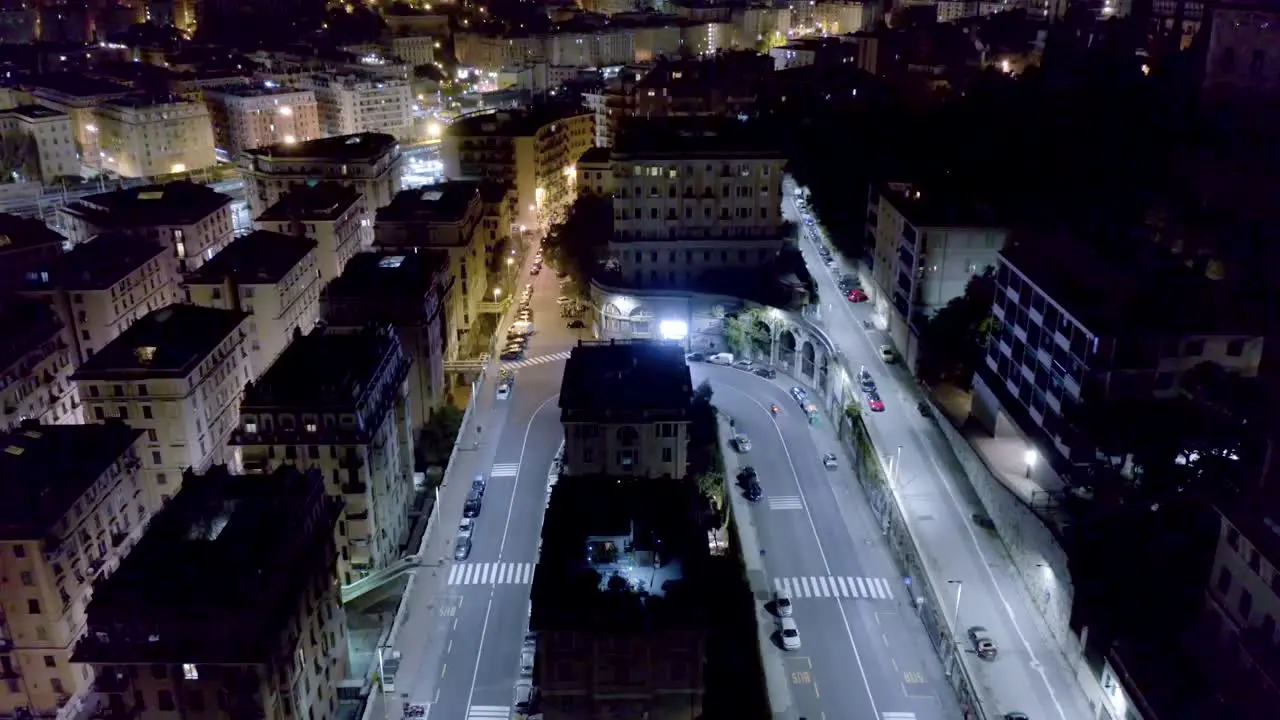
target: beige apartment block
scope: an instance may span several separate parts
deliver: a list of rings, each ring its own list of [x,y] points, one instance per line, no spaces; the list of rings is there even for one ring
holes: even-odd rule
[[[21,707],[46,718],[72,711],[91,690],[93,676],[89,669],[70,660],[75,644],[84,634],[87,608],[94,583],[111,574],[140,537],[153,510],[138,495],[142,482],[139,474],[142,432],[121,423],[50,426],[29,421],[0,437],[0,494],[6,499],[0,506],[0,655],[0,712],[11,717]]]
[[[45,424],[75,424],[83,421],[81,407],[72,378],[74,359],[66,328],[48,303],[38,299],[11,296],[0,300],[0,328],[4,328],[4,343],[0,345],[0,430],[10,430],[27,420],[35,420]]]
[[[240,311],[249,314],[247,339],[253,379],[260,378],[285,349],[297,330],[308,334],[318,319],[319,295],[324,283],[319,271],[315,242],[307,238],[262,231],[256,231],[236,240],[197,271],[186,276],[184,282],[188,302],[203,307]]]
[[[403,79],[386,77],[369,73],[344,72],[311,74],[302,80],[300,84],[314,92],[319,111],[320,126],[326,135],[346,135],[358,133],[385,133],[403,139],[409,139],[413,126],[413,98],[409,82]]]
[[[249,207],[254,216],[261,214],[278,201],[282,194],[297,187],[323,181],[332,181],[352,187],[362,194],[371,220],[373,211],[389,203],[400,188],[401,168],[403,161],[399,144],[394,136],[381,133],[361,133],[290,144],[272,145],[247,151],[241,155],[239,161]]]
[[[435,54],[441,42],[438,38],[430,35],[405,35],[391,37],[391,49],[393,54],[413,66],[428,65],[435,62]]]
[[[290,144],[309,141],[322,136],[315,94],[310,90],[282,87],[270,87],[260,84],[241,84],[207,89],[202,93],[210,112],[216,146],[234,158],[245,150],[275,144]]]
[[[209,187],[187,181],[179,181],[160,185],[141,186],[88,196],[58,208],[71,243],[82,243],[102,233],[127,234],[155,240],[171,247],[180,272],[194,271],[229,243],[233,236],[232,198]]]
[[[75,649],[74,660],[92,668],[95,689],[105,697],[105,710],[118,717],[158,720],[199,717],[214,720],[240,720],[244,718],[330,720],[345,716],[337,694],[350,671],[344,617],[335,580],[334,527],[340,512],[339,504],[326,496],[320,476],[284,468],[270,478],[234,476],[221,466],[202,476],[192,474],[184,480],[184,491],[154,517],[145,535],[113,575],[96,588],[88,610],[87,632]]]
[[[229,442],[239,463],[251,474],[271,473],[288,466],[320,473],[328,493],[342,501],[344,509],[335,532],[338,558],[338,578],[347,586],[398,559],[406,547],[410,529],[408,514],[413,492],[414,451],[410,401],[407,389],[411,360],[401,346],[393,327],[372,326],[353,332],[319,329],[295,338],[277,362],[259,380],[246,388],[238,425]]]
[[[74,140],[85,165],[96,170],[102,168],[102,151],[100,131],[94,109],[107,102],[121,99],[137,92],[128,86],[113,82],[89,78],[75,73],[53,73],[38,76],[30,95],[35,102],[48,108],[67,114],[71,122]]]
[[[400,192],[390,205],[378,211],[375,227],[375,244],[380,251],[415,252],[425,249],[442,250],[449,254],[449,270],[452,286],[446,309],[446,323],[450,336],[446,344],[446,356],[451,359],[457,358],[459,341],[478,316],[480,302],[500,300],[499,296],[487,296],[486,248],[482,222],[484,211],[478,182],[455,181]]]
[[[48,184],[53,183],[56,178],[80,175],[81,165],[74,138],[72,123],[69,114],[40,105],[23,105],[0,111],[0,131],[16,132],[33,140],[37,166],[35,180]]]
[[[314,185],[299,186],[283,194],[280,199],[255,219],[254,224],[258,230],[309,238],[317,244],[316,256],[323,284],[337,278],[354,255],[370,247],[373,237],[372,223],[365,199],[355,188],[334,182],[325,182]]]
[[[180,488],[183,470],[195,468],[198,472],[225,460],[225,441],[235,424],[242,392],[252,373],[246,342],[249,314],[239,311],[175,304],[153,312],[138,321],[81,366],[75,375],[87,422],[104,422],[115,417],[144,432],[143,472],[152,507],[166,503]]]
[[[41,272],[28,286],[25,294],[47,300],[69,332],[76,365],[80,364],[122,333],[139,318],[178,299],[178,277],[176,260],[169,248],[156,241],[135,236],[107,234],[77,245],[68,253],[56,259],[47,273]]]
[[[107,101],[95,108],[103,169],[128,177],[146,178],[209,168],[216,164],[214,138],[208,109],[201,103],[174,96],[157,96],[136,95]]]

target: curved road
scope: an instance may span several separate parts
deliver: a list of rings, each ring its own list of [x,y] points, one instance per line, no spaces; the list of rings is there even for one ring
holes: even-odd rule
[[[732,476],[734,466],[750,464],[757,470],[765,496],[752,509],[771,585],[790,590],[803,645],[799,651],[782,653],[798,711],[803,717],[833,720],[858,717],[891,720],[937,720],[960,716],[956,701],[881,538],[878,525],[867,508],[833,432],[825,423],[812,427],[786,389],[786,380],[771,381],[730,368],[695,363],[692,367],[694,383],[710,380],[714,393],[712,403],[735,420],[736,429],[752,438],[751,451],[725,460]],[[828,472],[819,461],[824,452],[837,452],[841,468]],[[781,408],[776,420],[769,410],[770,402]]]

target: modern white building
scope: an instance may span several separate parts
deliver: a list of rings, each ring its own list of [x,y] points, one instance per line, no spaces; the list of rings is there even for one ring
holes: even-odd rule
[[[63,112],[40,105],[23,105],[0,111],[0,132],[15,132],[31,139],[36,165],[34,178],[48,185],[61,177],[79,177],[81,167],[70,116]]]
[[[137,319],[179,300],[177,261],[170,249],[158,241],[137,236],[106,234],[77,245],[68,253],[58,258],[48,272],[42,272],[29,284],[26,294],[46,299],[69,332],[76,364],[81,364],[131,326]]]
[[[143,471],[152,506],[159,507],[180,490],[183,471],[193,469],[199,472],[226,459],[225,443],[236,422],[241,394],[252,373],[246,342],[248,314],[240,311],[206,308],[185,304],[175,304],[153,312],[138,321],[80,366],[75,375],[87,422],[104,422],[115,417],[144,432]]]
[[[319,268],[316,242],[308,238],[263,231],[256,231],[235,240],[212,260],[183,279],[187,302],[202,307],[239,311],[249,315],[246,340],[252,369],[251,379],[258,379],[280,355],[298,330],[308,333],[317,323],[320,291],[324,283]]]
[[[234,159],[245,150],[269,145],[305,142],[322,137],[316,96],[311,90],[255,84],[242,84],[207,89],[202,94],[209,108],[216,146]]]
[[[239,462],[248,473],[271,473],[283,466],[318,471],[329,494],[342,500],[344,509],[335,532],[339,580],[346,586],[397,559],[407,544],[410,527],[408,513],[413,494],[414,442],[407,386],[411,360],[403,351],[392,327],[371,327],[352,332],[318,329],[304,336],[299,333],[279,360],[256,382],[247,387],[238,426],[230,441]]]
[[[4,329],[4,342],[0,344],[0,430],[11,430],[27,419],[47,424],[74,424],[82,422],[82,410],[72,378],[75,360],[67,329],[45,300],[11,296],[0,300],[0,328]]]
[[[71,660],[75,645],[83,637],[87,608],[95,583],[111,574],[141,535],[153,511],[139,473],[143,432],[120,423],[50,426],[28,421],[0,438],[0,494],[6,499],[0,506],[0,612],[0,670],[7,685],[0,693],[0,713],[16,717],[23,708],[37,716],[52,717],[73,711],[92,689],[93,675]]]
[[[373,233],[372,222],[365,198],[353,187],[333,182],[324,182],[313,185],[299,186],[283,194],[280,199],[254,220],[257,230],[309,238],[317,243],[316,256],[322,283],[327,283],[339,276],[352,257],[372,245]]]
[[[208,108],[202,103],[175,96],[154,97],[142,95],[133,95],[103,102],[94,109],[97,126],[102,168],[125,177],[148,178],[209,168],[216,164],[214,137]]]
[[[327,135],[349,135],[359,133],[385,133],[400,139],[412,139],[414,99],[408,80],[387,77],[366,73],[317,73],[304,78],[301,83],[315,93],[318,108],[321,130]]]
[[[400,147],[394,136],[383,133],[362,133],[325,138],[287,145],[279,144],[246,151],[240,158],[241,173],[245,183],[245,193],[250,210],[255,217],[276,203],[284,193],[299,186],[330,180],[352,187],[363,195],[370,221],[375,210],[389,203],[400,189],[402,158]]]

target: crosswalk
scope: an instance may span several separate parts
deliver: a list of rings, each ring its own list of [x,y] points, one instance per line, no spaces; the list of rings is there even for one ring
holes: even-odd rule
[[[785,592],[793,598],[856,598],[889,600],[894,598],[891,584],[887,579],[844,576],[812,576],[810,577],[795,577],[775,578],[775,586],[777,590]]]
[[[517,463],[500,463],[493,466],[490,473],[490,477],[514,477],[518,475],[520,465]]]
[[[474,705],[469,707],[467,715],[467,720],[509,720],[511,713],[511,708],[503,706]]]
[[[799,510],[803,509],[803,502],[799,496],[777,496],[768,498],[768,507],[772,510]]]
[[[451,568],[448,579],[448,585],[518,584],[531,584],[535,563],[496,562],[498,563],[464,563],[456,564]]]
[[[568,359],[570,355],[570,351],[564,351],[540,356],[532,357],[521,360],[503,363],[503,368],[514,369],[518,369],[551,362],[563,361]]]
[[[916,715],[912,712],[897,712],[887,711],[882,713],[882,720],[916,720]]]

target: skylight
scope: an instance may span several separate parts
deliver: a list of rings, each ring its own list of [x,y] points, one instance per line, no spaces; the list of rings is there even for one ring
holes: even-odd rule
[[[388,256],[381,259],[377,265],[381,268],[399,268],[405,259],[405,256]]]

